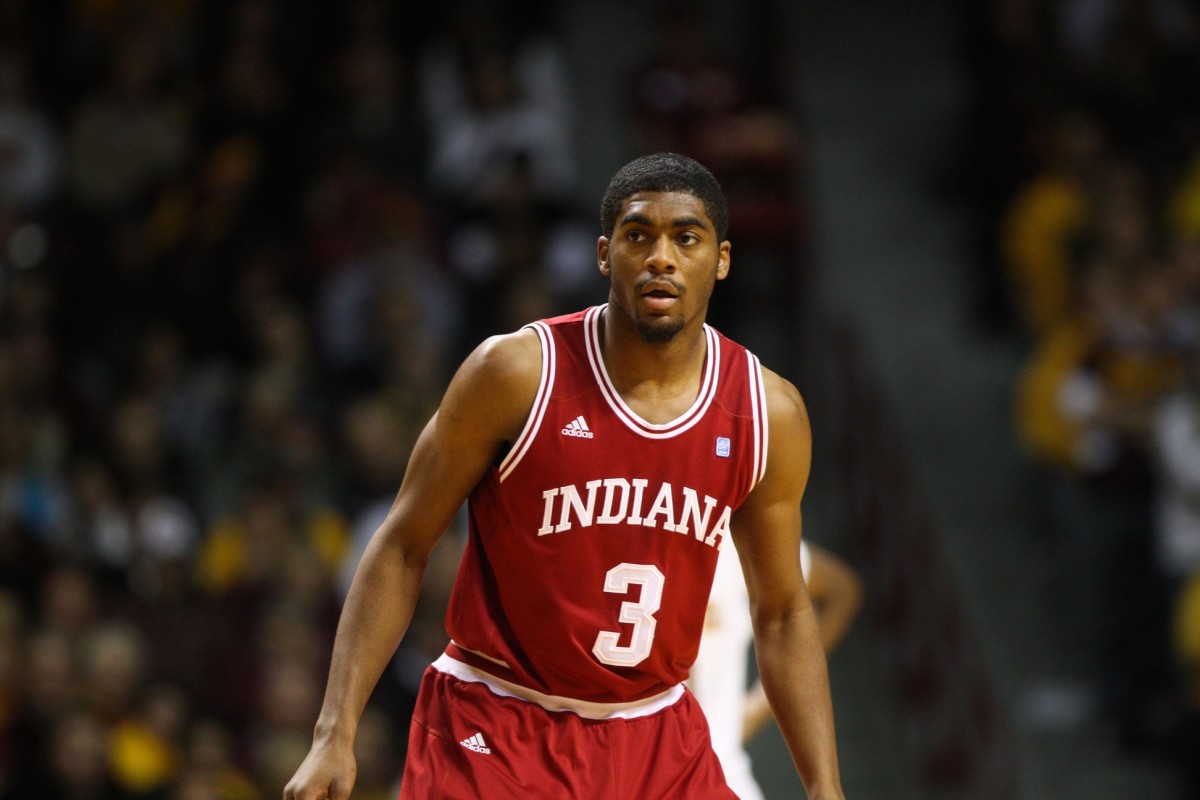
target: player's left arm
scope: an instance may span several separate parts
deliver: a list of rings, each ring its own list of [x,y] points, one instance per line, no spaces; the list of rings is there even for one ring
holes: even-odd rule
[[[848,563],[832,552],[807,541],[806,546],[811,556],[811,563],[806,574],[806,588],[817,615],[822,645],[827,657],[835,650],[845,636],[857,615],[863,600],[862,582],[856,570]],[[746,694],[742,736],[742,742],[749,742],[773,717],[761,681],[757,681]]]
[[[759,671],[771,706],[810,800],[842,800],[832,708],[825,657],[816,617],[803,578],[799,555],[801,532],[800,502],[809,476],[811,460],[811,432],[804,402],[792,384],[764,368],[769,427],[766,474],[735,514],[732,530],[749,592]]]

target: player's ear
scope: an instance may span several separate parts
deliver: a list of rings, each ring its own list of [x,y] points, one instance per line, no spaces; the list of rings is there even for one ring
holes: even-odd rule
[[[598,265],[600,273],[605,276],[610,276],[609,257],[609,242],[607,237],[600,236],[598,240],[597,245],[597,253]]]
[[[731,262],[730,258],[731,250],[731,242],[727,240],[720,244],[718,252],[718,259],[716,275],[716,280],[722,280],[726,278],[729,272]]]

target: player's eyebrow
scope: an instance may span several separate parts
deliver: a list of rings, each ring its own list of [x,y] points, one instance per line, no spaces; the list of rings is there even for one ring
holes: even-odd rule
[[[673,220],[672,227],[676,228],[689,227],[696,227],[707,230],[709,226],[702,218],[696,217],[686,217]]]
[[[670,227],[674,228],[693,227],[697,227],[705,230],[709,229],[709,225],[701,218],[692,216],[677,218],[671,222]],[[628,224],[637,224],[649,227],[653,225],[649,217],[637,212],[633,212],[623,217],[620,222],[621,227]]]

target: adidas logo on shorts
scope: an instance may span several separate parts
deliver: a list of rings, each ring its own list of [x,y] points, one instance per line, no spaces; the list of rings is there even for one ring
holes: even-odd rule
[[[582,415],[580,415],[565,426],[562,430],[563,435],[589,439],[594,438],[594,434],[588,427]]]
[[[470,750],[483,754],[491,754],[491,749],[486,745],[481,732],[477,733],[465,739],[460,741],[460,745]]]

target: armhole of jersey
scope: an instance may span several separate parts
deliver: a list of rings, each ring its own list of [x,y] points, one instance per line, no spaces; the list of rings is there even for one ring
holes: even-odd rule
[[[544,323],[539,321],[526,326],[536,332],[541,343],[541,369],[539,385],[529,416],[523,429],[499,467],[499,479],[502,483],[519,463],[531,445],[539,429],[546,410],[554,382],[556,361],[553,337],[548,326]]]
[[[754,354],[747,351],[750,395],[753,420],[753,438],[754,474],[751,491],[765,475],[767,462],[768,436],[768,419],[765,392],[760,362]]]

